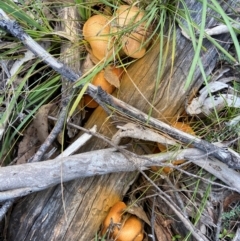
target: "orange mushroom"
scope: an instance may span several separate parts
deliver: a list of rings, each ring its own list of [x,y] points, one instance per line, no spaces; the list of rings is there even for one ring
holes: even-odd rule
[[[192,135],[195,135],[195,133],[191,127],[187,124],[182,122],[174,122],[176,123],[172,124],[173,127],[182,131],[188,133]],[[158,147],[161,152],[165,152],[167,149],[168,148],[164,145],[160,143],[157,143]],[[181,164],[185,162],[185,160],[175,160],[177,161],[172,161],[173,166],[174,165],[178,165]],[[167,174],[172,172],[172,168],[168,167],[164,167],[163,170]],[[155,171],[156,171],[156,168],[151,169]]]
[[[106,56],[107,58],[113,55],[113,43],[112,38],[110,35],[110,29],[109,18],[108,16],[100,15],[95,15],[91,17],[85,22],[85,23],[83,27],[83,34],[84,38],[90,45],[92,50],[92,54],[99,60],[103,60]]]
[[[142,223],[140,220],[140,219],[133,215],[131,215],[126,221],[123,225],[123,227],[119,229],[115,229],[112,237],[116,239],[116,241],[142,241],[143,239],[143,230]]]
[[[113,205],[103,223],[103,228],[101,234],[104,235],[107,231],[111,223],[115,225],[112,230],[110,230],[111,234],[110,237],[114,239],[116,241],[142,241],[143,239],[143,227],[142,223],[140,219],[133,215],[130,215],[124,223],[123,220],[123,213],[126,208],[126,203],[120,201]],[[119,224],[123,225],[120,227],[115,224],[121,225]]]
[[[115,203],[111,208],[103,223],[102,235],[104,235],[109,227],[110,224],[113,223],[120,223],[122,218],[122,215],[127,206],[126,205],[124,202],[118,201],[120,202]]]
[[[115,90],[115,86],[114,86],[108,82],[105,76],[105,72],[106,71],[102,70],[94,77],[91,83],[96,86],[101,86],[101,88],[105,91],[110,94]],[[92,108],[96,108],[98,105],[99,104],[95,101],[94,101],[92,97],[88,95],[85,95],[84,98],[84,102],[87,107]],[[111,67],[111,71],[113,75],[115,75],[119,80],[123,72],[123,68],[121,68]]]
[[[114,19],[116,19],[116,25],[121,28],[127,28],[132,26],[130,25],[137,25],[130,33],[126,34],[124,34],[121,40],[122,42],[122,48],[126,55],[127,55],[133,58],[139,58],[143,57],[146,51],[146,46],[145,48],[144,43],[146,39],[147,33],[146,24],[145,22],[141,23],[140,22],[144,16],[146,14],[145,13],[135,6],[124,5],[120,5],[116,12]]]

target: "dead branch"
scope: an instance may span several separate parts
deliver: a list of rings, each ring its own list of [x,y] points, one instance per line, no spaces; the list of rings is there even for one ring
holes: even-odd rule
[[[190,144],[206,153],[210,156],[213,156],[225,163],[231,168],[240,169],[240,158],[239,154],[233,153],[227,149],[218,147],[215,145],[183,132],[172,127],[158,120],[148,116],[146,114],[108,94],[100,88],[89,84],[86,92],[92,97],[100,104],[109,105],[113,110],[117,110],[125,115],[140,121],[143,124],[148,123],[149,127],[159,130],[180,141],[187,144]],[[0,10],[0,27],[11,33],[14,36],[21,40],[25,46],[33,52],[37,56],[50,66],[56,71],[70,81],[73,82],[77,81],[80,77],[81,74],[77,74],[69,68],[55,59],[33,40],[30,36],[26,34],[23,30],[16,22],[11,20],[5,13],[1,8]]]
[[[123,126],[118,126],[116,127],[120,129],[113,135],[112,140],[112,142],[116,145],[118,145],[120,142],[122,138],[127,137],[144,140],[146,141],[150,141],[164,144],[165,145],[175,145],[177,144],[175,141],[161,135],[160,134],[153,131],[150,129],[142,127],[144,126],[137,125],[133,123],[129,123]]]
[[[60,157],[53,160],[48,160],[43,162],[31,163],[13,166],[2,167],[0,170],[0,201],[4,201],[13,198],[26,195],[30,193],[46,189],[60,183],[80,178],[119,172],[129,172],[137,170],[145,170],[151,166],[164,166],[163,162],[167,160],[177,160],[186,159],[192,161],[214,175],[235,190],[240,192],[240,177],[238,173],[217,160],[213,160],[204,156],[204,152],[191,148],[183,150],[152,155],[140,156],[131,153],[123,149],[119,152],[114,148],[110,149],[106,149],[88,152],[64,158]],[[171,164],[170,166],[174,168]]]

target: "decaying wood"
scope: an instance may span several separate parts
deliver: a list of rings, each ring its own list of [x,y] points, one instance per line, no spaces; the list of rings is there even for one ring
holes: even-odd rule
[[[133,124],[135,123],[129,123],[123,126],[118,126],[116,127],[120,129],[113,135],[112,140],[112,142],[116,145],[120,144],[120,142],[122,139],[123,138],[129,137],[131,138],[138,139],[155,142],[164,144],[165,145],[175,145],[177,144],[175,141],[161,135],[160,134],[153,131],[150,129],[142,127],[144,126]]]
[[[68,240],[72,241],[87,240],[92,240],[108,210],[117,200],[121,199],[137,175],[136,172],[103,175],[98,177],[83,178],[61,185],[57,186],[45,191],[30,195],[16,204],[11,215],[8,240]],[[151,109],[150,101],[151,103],[156,89],[157,91],[156,98],[153,103],[154,108],[151,116],[167,122],[169,120],[175,119],[183,112],[187,94],[192,96],[195,90],[201,86],[203,81],[201,75],[200,70],[196,69],[191,88],[191,90],[184,90],[186,77],[192,62],[194,50],[190,42],[181,35],[180,30],[177,30],[177,42],[174,65],[171,69],[172,59],[172,55],[171,51],[167,54],[168,58],[164,68],[159,86],[156,86],[159,52],[159,45],[155,45],[146,56],[130,66],[128,69],[128,74],[123,77],[118,97],[123,101],[146,113]],[[91,127],[96,124],[99,131],[106,136],[111,138],[113,134],[117,131],[109,121],[103,110],[99,107],[95,111],[86,125],[86,128]],[[203,45],[207,51],[202,53],[201,58],[206,74],[209,75],[215,66],[218,53],[211,43],[206,40]],[[201,3],[188,0],[184,2],[192,12],[194,20],[199,24],[201,12]],[[105,144],[100,140],[93,138],[89,145],[81,149],[81,152],[105,148]],[[208,9],[207,18],[208,27],[217,23],[212,9]],[[227,40],[229,40],[228,36],[220,36],[224,47],[228,47]],[[228,5],[234,6],[239,1],[228,1]],[[72,72],[72,82],[79,76]],[[55,69],[57,70],[63,66],[59,64]],[[65,68],[59,73],[66,74]],[[176,136],[181,132],[175,132]],[[21,40],[25,43],[25,38]],[[96,94],[97,89],[93,89]],[[164,44],[166,45],[166,38]]]

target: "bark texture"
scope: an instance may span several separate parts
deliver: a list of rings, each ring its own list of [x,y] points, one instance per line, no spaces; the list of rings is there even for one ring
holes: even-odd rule
[[[139,173],[133,172],[131,173],[120,173],[80,179],[59,185],[48,190],[27,196],[17,203],[13,208],[10,219],[8,231],[8,240],[11,241],[19,240],[23,241],[32,240],[40,240],[45,241],[54,240],[77,241],[84,241],[93,240],[95,235],[99,228],[102,221],[110,208],[117,200],[121,199]],[[199,69],[195,71],[191,88],[186,91],[184,89],[185,81],[192,62],[194,51],[193,47],[190,41],[182,36],[178,28],[177,33],[176,51],[174,58],[174,67],[170,68],[173,61],[171,48],[167,54],[168,58],[164,65],[161,77],[160,84],[156,87],[157,77],[157,73],[159,66],[159,45],[155,44],[153,48],[147,53],[147,55],[133,64],[128,69],[128,74],[123,77],[120,90],[116,94],[120,99],[124,101],[146,113],[151,110],[151,102],[154,107],[151,115],[162,120],[168,121],[178,116],[183,112],[186,100],[186,96],[192,96],[195,92],[202,84],[203,80]],[[112,137],[116,130],[100,106],[94,112],[85,127],[88,128],[96,124],[99,132],[108,137]],[[203,50],[201,54],[201,59],[207,75],[210,74],[215,66],[218,56],[218,50],[207,40],[203,43],[205,51]],[[199,25],[201,17],[201,4],[196,1],[185,0],[194,21]],[[101,149],[107,146],[103,141],[93,138],[81,151],[83,152],[93,150]],[[214,26],[217,22],[212,16],[216,15],[213,10],[208,9],[207,20],[207,27]],[[218,36],[223,42],[223,46],[227,48],[228,35]],[[167,50],[167,42],[171,45],[172,39],[164,39],[164,50]],[[234,7],[240,1],[228,1],[228,5]],[[156,97],[152,103],[155,90],[156,92]],[[226,10],[228,6],[222,6]]]

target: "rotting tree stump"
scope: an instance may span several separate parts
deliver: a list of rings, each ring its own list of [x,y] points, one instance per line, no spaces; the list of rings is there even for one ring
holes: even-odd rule
[[[59,185],[48,190],[33,194],[23,198],[15,204],[12,210],[9,222],[8,231],[8,241],[14,241],[18,240],[25,241],[29,240],[44,241],[55,240],[78,241],[88,241],[93,239],[110,207],[118,200],[122,198],[137,176],[137,172],[121,173],[80,179]],[[185,81],[193,59],[194,54],[194,50],[190,41],[184,37],[178,28],[177,33],[176,51],[174,59],[174,65],[171,70],[172,58],[171,48],[167,54],[167,59],[161,77],[160,85],[156,86],[157,73],[159,66],[159,45],[155,44],[153,48],[141,59],[132,64],[128,69],[128,75],[123,76],[120,89],[115,95],[122,100],[144,112],[149,113],[152,103],[154,107],[151,115],[164,121],[168,121],[180,115],[184,110],[186,100],[187,96],[192,96],[199,88],[203,82],[199,68],[196,69],[191,86],[188,90],[184,90]],[[116,128],[112,125],[110,120],[101,107],[98,107],[91,116],[85,127],[89,128],[96,124],[100,133],[110,138],[116,132]],[[204,40],[203,44],[205,48],[201,53],[201,60],[205,69],[206,74],[209,75],[215,67],[218,56],[216,48],[208,41]],[[185,0],[186,4],[193,14],[192,18],[199,24],[201,19],[201,9],[202,5],[196,1]],[[82,152],[105,148],[106,144],[101,140],[93,138],[80,150]],[[208,9],[206,28],[216,25],[216,21],[212,16],[216,15],[213,10]],[[227,40],[229,40],[229,34],[216,37],[222,41],[223,48],[228,48]],[[234,8],[240,1],[228,1],[228,5]],[[164,46],[166,46],[171,39],[165,39]],[[153,96],[156,90],[156,97],[153,103]],[[227,5],[222,7],[227,10]]]

